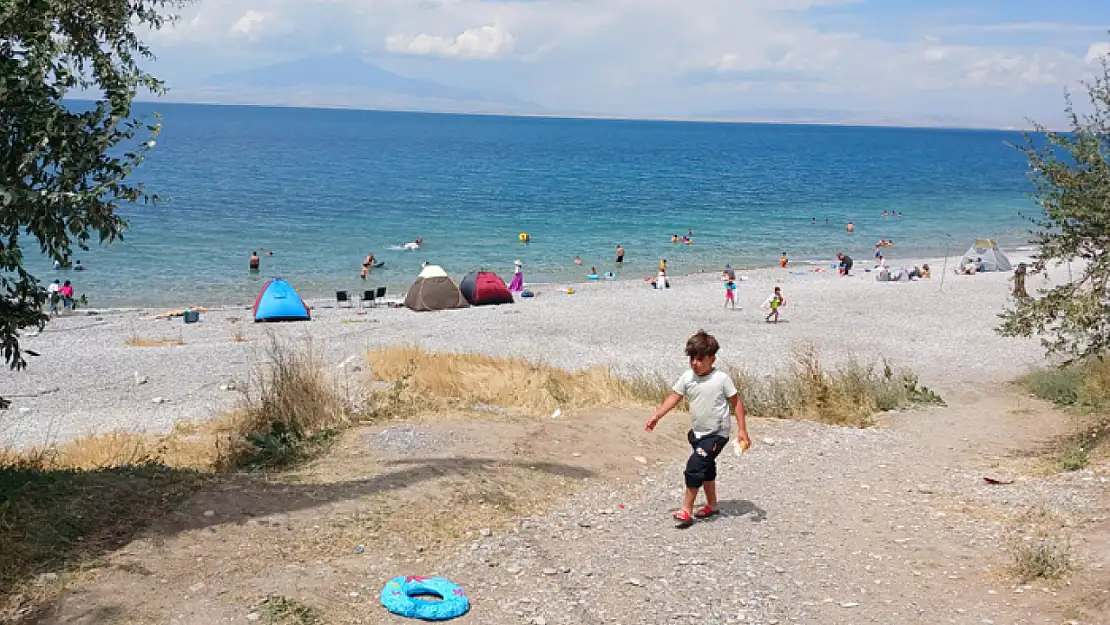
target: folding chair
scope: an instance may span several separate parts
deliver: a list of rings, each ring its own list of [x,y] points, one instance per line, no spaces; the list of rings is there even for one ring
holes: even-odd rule
[[[370,306],[374,306],[375,298],[375,292],[372,290],[365,290],[359,302],[362,309],[365,302],[370,302]]]
[[[384,299],[386,295],[387,289],[386,287],[378,287],[376,291],[376,300],[380,302]]]
[[[337,307],[342,307],[342,303],[346,302],[348,305],[348,307],[353,307],[353,304],[349,298],[347,291],[336,291]]]

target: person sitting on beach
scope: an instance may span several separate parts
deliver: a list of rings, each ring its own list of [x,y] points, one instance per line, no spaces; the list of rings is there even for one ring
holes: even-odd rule
[[[921,271],[921,278],[926,279],[931,279],[931,272],[930,268],[928,264],[923,264]]]
[[[665,288],[670,288],[669,282],[664,271],[661,270],[657,276],[650,281],[654,289]]]
[[[765,318],[765,322],[776,323],[779,321],[779,309],[785,305],[785,300],[782,294],[781,287],[776,286],[771,297],[767,300],[767,304],[770,308],[770,312]]]
[[[252,251],[249,261],[249,271],[258,271],[260,268],[260,259],[258,255],[257,251]]]
[[[837,258],[839,262],[838,268],[840,276],[848,276],[853,265],[853,261],[849,255],[838,252],[837,254]]]
[[[69,309],[74,308],[74,290],[69,280],[66,280],[62,286],[58,290],[58,294],[62,299],[63,309]]]
[[[780,267],[785,268],[788,266],[788,259],[787,254],[784,250],[779,260]]]

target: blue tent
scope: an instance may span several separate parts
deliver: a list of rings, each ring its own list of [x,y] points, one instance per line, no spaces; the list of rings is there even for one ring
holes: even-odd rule
[[[310,320],[310,313],[308,307],[302,300],[290,284],[276,277],[265,284],[257,297],[254,308],[255,322],[272,321],[287,321]]]

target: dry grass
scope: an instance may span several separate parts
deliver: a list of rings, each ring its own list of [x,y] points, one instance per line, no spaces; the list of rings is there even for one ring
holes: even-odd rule
[[[240,409],[217,420],[194,426],[182,426],[161,437],[126,432],[100,435],[49,448],[0,453],[0,623],[20,613],[24,618],[29,605],[41,603],[48,587],[31,583],[34,575],[59,569],[68,570],[124,544],[142,527],[186,499],[218,470],[246,466],[276,467],[299,460],[321,449],[330,432],[346,423],[348,412],[346,400],[309,344],[297,345],[271,340],[268,363],[246,387]]]
[[[829,424],[865,427],[873,425],[875,416],[880,413],[919,404],[943,404],[943,400],[928,388],[920,385],[914,374],[894,370],[887,362],[880,368],[864,366],[852,359],[834,369],[828,369],[822,364],[816,348],[808,343],[796,347],[789,367],[769,377],[753,375],[741,370],[733,370],[733,377],[748,413],[755,417],[811,420]]]
[[[1057,441],[1052,455],[1056,465],[1061,471],[1072,471],[1086,468],[1094,460],[1110,456],[1110,417],[1106,416],[1110,408],[1110,359],[1092,359],[1058,367],[1047,368],[1032,372],[1018,379],[1018,384],[1035,396],[1071,410],[1076,418],[1073,433]]]
[[[373,377],[390,385],[372,395],[368,413],[372,418],[409,416],[451,409],[471,410],[489,405],[536,417],[546,417],[556,410],[577,410],[603,406],[657,405],[671,393],[669,381],[649,374],[623,378],[604,366],[575,371],[569,371],[516,359],[498,358],[471,354],[437,353],[414,347],[392,347],[371,352],[368,356]],[[939,396],[919,383],[911,373],[896,371],[885,363],[881,370],[851,361],[833,370],[825,369],[814,346],[804,344],[795,350],[792,366],[769,377],[757,376],[735,369],[732,374],[749,414],[756,417],[804,419],[833,424],[863,427],[872,425],[875,414],[916,404],[943,404]]]
[[[124,341],[126,345],[132,347],[155,347],[178,346],[182,346],[186,343],[180,336],[176,338],[168,338],[156,339],[143,337],[133,334]]]
[[[481,355],[431,352],[415,347],[391,347],[370,352],[368,356],[373,379],[390,383],[390,389],[376,393],[370,409],[373,416],[403,416],[449,409],[471,410],[483,406],[494,406],[536,417],[547,417],[557,410],[578,410],[601,406],[632,405],[662,399],[669,391],[665,382],[646,376],[633,380],[622,379],[606,367],[594,367],[577,371],[569,371],[518,359],[498,358]]]

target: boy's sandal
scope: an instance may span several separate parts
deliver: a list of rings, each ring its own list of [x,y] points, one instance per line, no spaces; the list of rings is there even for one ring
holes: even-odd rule
[[[694,514],[695,517],[701,519],[707,518],[714,515],[719,513],[718,509],[711,508],[707,505],[695,511]]]
[[[673,519],[681,525],[685,525],[693,523],[694,519],[689,513],[684,510],[679,510],[673,514]]]

